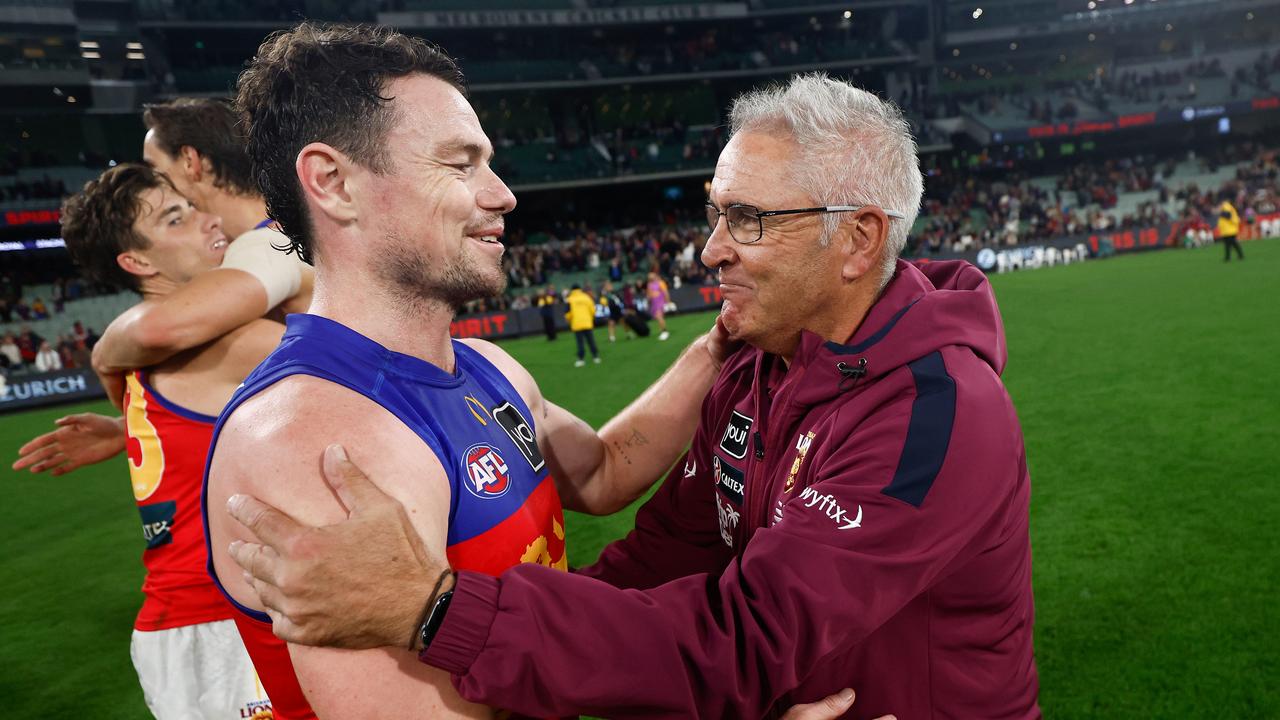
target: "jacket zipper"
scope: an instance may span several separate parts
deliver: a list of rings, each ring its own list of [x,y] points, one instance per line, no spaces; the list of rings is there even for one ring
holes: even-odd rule
[[[767,423],[767,415],[771,413],[774,405],[772,401],[764,402],[767,391],[766,384],[775,359],[770,356],[762,354],[756,370],[753,386],[755,418],[752,434],[752,447],[749,451],[745,482],[746,486],[743,506],[743,521],[739,523],[738,554],[744,551],[748,538],[759,528],[750,526],[756,516],[755,508],[759,494],[755,490],[766,453],[761,429]]]
[[[774,496],[777,480],[769,470],[770,463],[766,461],[767,447],[774,447],[776,455],[783,448],[775,442],[781,433],[785,434],[792,423],[793,410],[791,400],[798,388],[803,386],[805,369],[792,367],[792,370],[799,371],[802,375],[785,381],[786,393],[780,394],[770,402],[767,416],[776,417],[782,422],[774,423],[782,429],[771,432],[771,424],[767,424],[764,417],[758,418],[754,435],[754,459],[748,471],[746,513],[750,527],[743,523],[744,536],[742,545],[745,549],[747,534],[766,527],[768,518],[768,500]],[[767,456],[775,461],[774,456]]]

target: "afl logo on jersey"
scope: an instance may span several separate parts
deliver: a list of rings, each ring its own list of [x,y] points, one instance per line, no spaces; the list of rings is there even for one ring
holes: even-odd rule
[[[487,444],[478,444],[470,447],[467,451],[463,461],[467,488],[473,495],[483,499],[497,498],[505,494],[511,487],[510,471],[509,467],[495,448]]]

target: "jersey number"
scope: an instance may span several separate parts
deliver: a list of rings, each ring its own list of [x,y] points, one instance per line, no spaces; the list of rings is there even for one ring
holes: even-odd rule
[[[161,484],[165,462],[163,450],[157,430],[147,416],[147,401],[145,393],[135,374],[130,374],[127,378],[129,404],[126,409],[127,451],[133,490],[136,499],[140,502],[154,494]]]

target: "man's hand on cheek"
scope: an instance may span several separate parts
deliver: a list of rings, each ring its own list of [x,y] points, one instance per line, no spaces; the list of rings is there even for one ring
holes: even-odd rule
[[[720,366],[735,352],[742,346],[742,342],[732,338],[730,330],[725,326],[722,316],[718,316],[711,330],[706,334],[705,339],[706,348],[716,366]]]
[[[408,647],[415,636],[418,620],[438,577],[449,567],[444,559],[431,557],[400,502],[381,491],[350,461],[341,446],[332,445],[324,452],[323,475],[349,514],[343,522],[321,527],[303,526],[276,509],[248,495],[232,495],[227,504],[229,513],[252,533],[258,543],[232,542],[229,550],[272,619],[274,633],[288,643],[358,649],[388,646]]]

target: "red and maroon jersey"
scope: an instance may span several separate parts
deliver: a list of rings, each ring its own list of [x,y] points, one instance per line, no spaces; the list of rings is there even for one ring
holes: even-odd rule
[[[201,485],[205,461],[215,418],[194,412],[170,402],[149,385],[144,372],[128,374],[124,399],[127,441],[126,450],[134,495],[140,512],[146,548],[142,556],[147,572],[142,588],[145,598],[134,627],[140,631],[154,631],[233,618],[234,612],[206,573],[207,558],[200,503]]]

